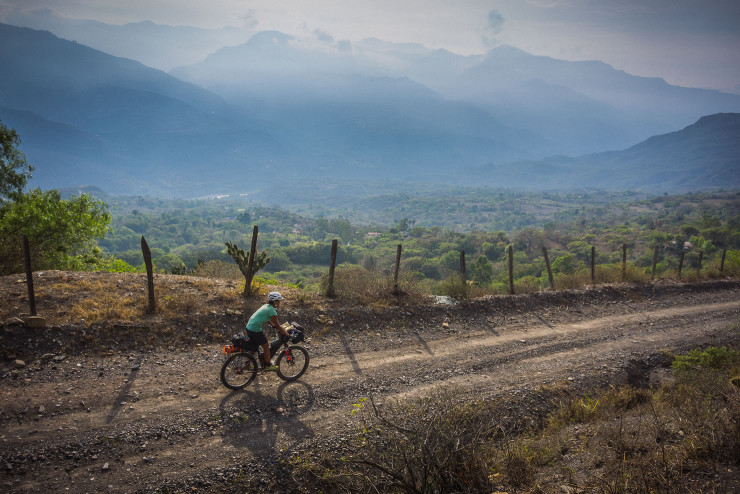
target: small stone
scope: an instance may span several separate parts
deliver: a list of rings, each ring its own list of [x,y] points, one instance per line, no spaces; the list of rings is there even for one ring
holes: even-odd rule
[[[280,407],[278,407],[275,411],[276,413],[280,415],[284,413],[284,408]]]
[[[15,362],[16,367],[18,368],[22,368],[26,366],[26,365],[25,361],[18,359],[16,359]]]
[[[445,322],[443,324],[442,322],[442,327],[445,328],[449,328],[449,323]]]
[[[102,471],[109,471],[110,469],[109,463],[106,462],[103,466],[102,469]]]

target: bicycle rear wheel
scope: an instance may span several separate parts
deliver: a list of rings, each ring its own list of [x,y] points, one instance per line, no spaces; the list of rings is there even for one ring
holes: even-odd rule
[[[309,355],[306,349],[300,346],[294,345],[290,345],[287,349],[283,349],[276,360],[276,364],[278,368],[277,373],[280,378],[286,381],[292,381],[297,379],[303,375],[307,369],[309,364]]]
[[[220,377],[221,381],[227,388],[236,390],[244,388],[253,381],[257,373],[258,368],[257,363],[251,354],[242,352],[233,354],[228,357],[222,366],[220,373]]]

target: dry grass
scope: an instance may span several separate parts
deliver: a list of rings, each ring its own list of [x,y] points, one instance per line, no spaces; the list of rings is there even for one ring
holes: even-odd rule
[[[325,491],[434,493],[441,492],[558,492],[565,491],[606,493],[699,492],[723,492],[727,482],[740,479],[733,471],[740,457],[740,389],[729,379],[740,371],[737,353],[722,352],[721,362],[716,368],[691,366],[686,370],[677,370],[674,378],[658,389],[616,388],[588,397],[582,396],[563,401],[555,407],[543,427],[517,433],[506,433],[501,414],[510,414],[496,404],[465,401],[464,393],[450,389],[437,390],[429,396],[387,406],[381,411],[363,400],[353,406],[360,419],[355,448],[345,451],[340,459],[327,454],[297,463],[296,475],[309,474]],[[558,384],[548,390],[540,390],[550,396],[563,396],[568,385]],[[723,473],[705,477],[706,472]]]
[[[147,316],[148,298],[145,275],[125,273],[90,273],[42,272],[35,283],[37,306],[51,324],[75,324],[83,321],[87,324],[103,322],[111,323],[134,322]],[[184,277],[172,275],[155,275],[154,287],[156,310],[154,315],[163,318],[178,320],[194,315],[230,308],[240,308],[244,303],[236,282],[204,278]],[[25,299],[25,294],[19,291],[19,298]]]
[[[79,298],[77,302],[71,305],[66,315],[69,322],[76,322],[83,321],[88,324],[104,321],[133,321],[144,316],[147,305],[147,297],[140,293],[135,294],[130,292],[122,295],[104,289],[99,282],[94,286],[90,287],[89,297]]]
[[[236,280],[242,280],[243,276],[238,266],[234,263],[225,263],[219,260],[212,260],[204,263],[200,263],[192,270],[191,275],[197,277]]]
[[[678,373],[675,379],[656,390],[638,389],[627,387],[610,390],[592,397],[579,397],[562,403],[551,415],[543,432],[518,438],[514,448],[533,452],[529,457],[530,467],[537,469],[537,473],[529,484],[530,488],[552,486],[547,479],[553,474],[572,487],[593,492],[685,492],[689,487],[689,482],[714,469],[717,464],[733,465],[740,457],[740,390],[727,379],[737,367],[737,363],[725,363],[724,369],[702,368]],[[521,465],[511,472],[507,471],[510,453],[505,450],[498,452],[498,463],[512,485],[520,485]],[[559,448],[561,452],[553,457],[552,452]]]
[[[335,269],[334,286],[334,294],[337,299],[359,303],[365,305],[397,301],[398,294],[395,290],[393,277],[358,266],[346,265],[340,265]],[[421,295],[421,286],[411,273],[403,273],[399,273],[398,286],[400,293],[406,296]],[[327,293],[329,279],[327,274],[322,278],[320,286],[321,293]]]

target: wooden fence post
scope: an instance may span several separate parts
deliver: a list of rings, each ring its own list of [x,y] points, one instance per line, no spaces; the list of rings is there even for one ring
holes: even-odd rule
[[[155,298],[154,293],[153,270],[151,252],[143,235],[141,238],[141,247],[146,267],[147,273],[148,299],[148,306],[147,313],[155,313]]]
[[[23,242],[24,260],[26,275],[28,295],[30,314],[32,317],[37,315],[35,300],[35,294],[33,282],[29,241],[26,235],[23,235]]]
[[[682,250],[681,253],[678,269],[678,279],[681,279],[681,275],[684,262],[685,255],[685,251]]]
[[[548,254],[547,250],[545,246],[542,247],[542,248],[545,261],[548,274],[549,282],[550,286],[552,290],[555,290],[555,286],[552,272]]]
[[[397,252],[395,265],[394,272],[394,284],[393,293],[399,295],[400,295],[400,290],[398,284],[398,280],[399,274],[400,264],[402,249],[402,245],[398,243],[397,248]]]
[[[696,271],[697,276],[697,279],[700,278],[700,274],[702,265],[703,255],[703,250],[700,250],[699,254],[699,258],[697,268],[697,273]]]
[[[720,269],[720,273],[724,271],[724,267],[727,250],[728,249],[724,248],[722,253]]]
[[[253,229],[253,233],[251,242],[250,253],[247,269],[247,275],[245,278],[245,283],[244,294],[247,295],[251,294],[251,288],[254,272],[254,263],[256,255],[257,248],[258,230],[258,226],[254,224]]]
[[[626,270],[627,248],[626,244],[623,244],[622,249],[622,280],[625,281],[627,277]]]
[[[657,245],[654,250],[654,253],[652,267],[651,279],[654,280],[655,278],[657,263],[659,248]]]
[[[508,251],[508,257],[509,279],[509,293],[513,295],[515,292],[514,288],[513,273],[513,246],[509,244]]]
[[[467,297],[467,289],[466,270],[465,255],[465,251],[461,249],[460,254],[460,267],[462,287],[464,297]]]
[[[595,281],[595,246],[592,246],[591,249],[591,282],[594,283]]]
[[[332,242],[330,267],[328,287],[327,288],[326,296],[333,299],[336,295],[334,285],[334,279],[336,262],[338,245],[338,240],[333,238]]]

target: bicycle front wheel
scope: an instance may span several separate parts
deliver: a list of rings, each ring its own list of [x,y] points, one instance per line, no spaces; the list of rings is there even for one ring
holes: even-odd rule
[[[251,383],[254,379],[257,373],[258,368],[257,363],[252,355],[248,353],[234,353],[227,358],[222,367],[220,373],[220,377],[221,381],[227,388],[235,390],[242,389]]]
[[[277,373],[280,378],[286,381],[292,381],[297,379],[303,375],[307,369],[309,364],[309,355],[306,349],[300,346],[292,345],[281,351],[276,361]]]

